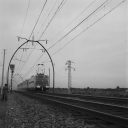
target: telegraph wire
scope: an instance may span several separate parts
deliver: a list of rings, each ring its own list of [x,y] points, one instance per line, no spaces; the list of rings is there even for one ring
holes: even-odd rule
[[[70,30],[62,37],[58,40],[51,46],[48,48],[48,50],[55,46],[57,44],[61,41],[67,36],[71,33],[78,27],[86,20],[91,16],[103,6],[106,4],[104,3],[106,3],[110,0],[107,0],[104,2],[90,14],[86,17],[74,27]]]
[[[69,41],[62,47],[52,54],[51,56],[54,56],[55,55],[62,50],[69,44],[78,37],[86,31],[97,23],[107,15],[117,8],[118,7],[127,0],[124,0],[118,4],[105,14],[100,18],[97,20],[92,24],[82,31]],[[30,72],[35,65],[31,67],[29,71]],[[38,59],[40,59],[41,57],[42,56],[41,54],[40,58],[39,57],[36,61],[37,63]],[[28,73],[27,71],[26,75]],[[47,60],[46,59],[46,61],[47,61]],[[45,62],[45,61],[44,60],[44,62]]]
[[[62,0],[60,4],[55,12],[53,16],[48,24],[47,29],[48,27],[54,18],[56,14],[57,14],[61,7],[62,6],[64,5],[64,1],[66,0]],[[28,60],[30,56],[33,51],[28,55],[26,62],[26,63],[25,62],[22,68],[22,70],[24,66],[27,62],[27,60]],[[31,38],[31,35],[30,36]]]
[[[17,68],[17,71],[20,70],[20,63],[22,62],[23,64],[23,61],[22,60],[24,51],[23,51],[21,56],[19,60],[18,59],[19,63],[19,64]]]
[[[56,0],[53,6],[49,12],[43,23],[42,22],[41,26],[38,31],[37,34],[39,34],[39,32],[40,32],[42,27],[43,27],[44,24],[47,20],[54,8],[57,2],[57,0]]]
[[[90,28],[102,19],[107,15],[117,8],[118,7],[127,0],[124,0],[118,4],[116,5],[118,6],[116,6],[110,10],[110,11],[105,14],[100,18],[97,20],[92,24],[82,31],[69,41],[62,47],[52,54],[52,56],[58,53],[59,52],[70,43],[79,36]]]
[[[97,20],[92,24],[78,34],[72,39],[69,41],[62,47],[52,54],[52,56],[53,56],[59,52],[70,43],[79,36],[90,28],[102,19],[107,15],[117,8],[118,7],[123,3],[127,1],[125,0],[122,1],[118,4],[105,14]],[[32,67],[31,67],[32,69],[35,65]],[[40,55],[40,57],[41,57],[41,56]],[[30,70],[29,69],[29,71],[30,71]]]
[[[27,18],[30,5],[30,0],[28,0],[28,2],[27,6],[28,4],[25,16],[22,27],[21,31],[21,35],[22,33],[24,29],[24,28]]]
[[[44,54],[43,53],[40,57],[39,55],[39,58],[37,58],[34,64],[33,63],[33,67],[32,65],[31,67],[27,72],[25,75],[25,76],[30,72],[31,72],[34,67],[36,66],[37,62],[41,59]]]
[[[38,23],[42,13],[47,3],[47,0],[45,0],[45,3],[44,3],[40,13],[33,28],[29,37],[29,39],[30,39]],[[27,62],[32,52],[33,51],[31,51],[28,56],[26,60],[26,63],[24,63],[23,67],[22,66],[21,71],[22,69],[24,66]],[[34,36],[34,35],[33,34],[33,36]]]
[[[34,65],[25,73],[24,78],[30,74],[36,68],[35,66],[37,65],[37,62],[34,63]],[[48,62],[52,62],[50,60],[47,59],[41,63],[48,63]],[[46,60],[47,60],[47,61]]]
[[[77,19],[85,12],[88,8],[94,4],[97,0],[93,0],[90,4],[89,2],[89,6],[88,4],[87,7],[83,9],[80,13],[81,14],[78,14],[67,26],[63,29],[65,29]]]
[[[90,4],[89,2],[89,6],[88,4],[87,7],[82,10],[74,19],[63,28],[63,30],[62,30],[55,35],[57,35],[61,32],[65,30],[65,29],[69,27],[69,25],[70,25],[80,17],[88,8],[94,4],[97,0],[93,0]]]
[[[44,3],[40,13],[37,20],[35,24],[29,37],[29,39],[30,39],[33,33],[38,22],[44,9],[46,5],[47,1],[48,0],[45,0],[45,3]]]
[[[65,0],[62,0],[60,4],[52,17],[46,26],[44,30],[41,34],[39,38],[40,39],[41,39],[43,35],[49,26],[56,15],[59,11],[61,6],[62,6]]]
[[[92,24],[82,31],[69,41],[62,47],[52,54],[51,56],[53,56],[59,52],[69,44],[75,39],[80,36],[80,35],[86,31],[90,28],[97,23],[107,15],[117,8],[118,7],[123,3],[127,1],[128,0],[124,0],[122,1],[114,7],[100,18],[97,20]]]
[[[23,23],[20,34],[20,36],[23,32],[24,28],[27,18],[30,5],[30,0],[28,0],[26,12]],[[23,56],[23,51],[20,59],[21,61]],[[20,63],[19,64],[20,66]]]
[[[92,15],[99,9],[103,6],[106,4],[104,3],[108,3],[106,2],[110,0],[107,0],[103,3],[90,14],[79,23],[66,34],[60,39],[58,41],[48,48],[49,51],[52,47],[53,47],[63,39],[75,29],[80,25]],[[41,55],[37,60],[36,62],[43,56]],[[34,64],[33,68],[35,66]],[[63,0],[63,1],[64,1],[65,0]]]

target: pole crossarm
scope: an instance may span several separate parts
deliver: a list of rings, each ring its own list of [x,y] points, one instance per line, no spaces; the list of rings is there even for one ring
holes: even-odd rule
[[[42,41],[46,41],[46,45],[48,41],[47,39],[43,40],[39,40],[36,41],[28,39],[23,37],[17,36],[19,42],[21,40],[19,39],[24,39],[29,42],[35,42],[39,41],[38,42]]]

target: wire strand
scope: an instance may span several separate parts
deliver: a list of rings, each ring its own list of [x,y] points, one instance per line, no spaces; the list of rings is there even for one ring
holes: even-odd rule
[[[47,0],[44,2],[46,3],[44,3],[40,13],[34,26],[29,37],[29,39],[30,39],[36,27],[36,25],[37,25],[43,11],[47,3]],[[25,66],[31,55],[33,51],[31,51],[28,56],[25,63],[24,64],[21,70],[22,70],[24,66]]]
[[[61,6],[65,0],[62,0],[56,11],[56,12],[53,17],[52,20],[50,20],[49,26],[55,16],[59,10]],[[22,70],[24,66],[25,66],[33,51],[31,51],[26,60],[26,63],[24,63],[24,64],[21,70]],[[46,5],[45,3],[44,5]],[[42,11],[41,10],[41,12],[42,12]],[[48,26],[47,25],[47,27],[48,27]],[[31,38],[31,35],[30,36]]]
[[[59,52],[64,48],[75,39],[81,35],[83,33],[93,26],[107,15],[117,8],[118,7],[123,3],[127,1],[125,0],[122,1],[118,4],[105,14],[97,20],[92,24],[86,28],[82,31],[69,41],[62,47],[52,54],[52,56],[53,56]],[[32,68],[35,66],[31,67]],[[41,56],[40,55],[40,57],[41,57]],[[29,71],[30,71],[30,70],[29,69]]]
[[[22,27],[21,32],[20,36],[23,32],[24,28],[27,18],[30,5],[30,0],[28,0],[28,4],[25,16]]]
[[[39,34],[39,32],[40,32],[42,27],[43,27],[44,24],[47,20],[54,8],[57,2],[57,0],[56,1],[48,14],[44,21],[41,25],[41,26],[38,31],[37,34]]]
[[[74,19],[63,28],[63,30],[59,31],[56,35],[60,34],[62,32],[67,28],[75,21],[85,12],[88,8],[94,4],[97,0],[93,0],[90,4],[79,13]]]
[[[44,30],[41,34],[39,38],[40,39],[41,39],[43,35],[50,25],[57,13],[59,12],[60,8],[65,0],[62,0],[60,4],[52,17],[46,26]]]
[[[107,1],[110,1],[108,0],[107,0],[104,2],[90,14],[86,17],[79,23],[66,34],[60,39],[58,41],[48,48],[49,51],[51,48],[52,48],[64,38],[69,34],[80,25],[92,15],[99,9],[107,3]],[[43,56],[42,54],[37,60],[36,62]]]
[[[47,1],[47,0],[44,2],[46,3],[44,3],[40,13],[35,24],[29,37],[29,39],[30,39],[34,31],[39,20],[44,9],[46,5]]]
[[[82,31],[69,41],[62,47],[52,54],[52,56],[56,54],[60,51],[70,43],[79,36],[90,28],[98,22],[103,18],[114,10],[119,6],[127,0],[123,0],[123,1],[119,3],[116,7],[112,8],[110,11],[105,14],[100,18],[97,20],[92,24]]]
[[[78,27],[86,20],[91,16],[98,10],[103,6],[105,5],[105,2],[106,4],[108,0],[107,0],[104,2],[95,10],[85,18],[74,27],[70,30],[62,37],[51,46],[48,48],[48,50],[52,48],[61,41],[73,31]]]

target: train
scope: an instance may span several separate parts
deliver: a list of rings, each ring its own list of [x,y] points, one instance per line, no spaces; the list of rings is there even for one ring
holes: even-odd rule
[[[49,76],[44,74],[45,73],[38,73],[34,76],[35,75],[31,76],[31,78],[24,81],[17,85],[18,90],[28,90],[41,91],[45,91],[49,89],[50,87],[50,83]]]

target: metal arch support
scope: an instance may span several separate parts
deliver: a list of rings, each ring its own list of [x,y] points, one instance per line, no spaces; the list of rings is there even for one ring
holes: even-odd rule
[[[9,76],[9,70],[11,62],[14,56],[19,49],[25,44],[29,42],[29,40],[28,40],[20,46],[18,48],[13,54],[9,62],[8,68],[7,71],[7,84],[8,86]]]
[[[43,45],[38,41],[33,41],[34,42],[38,43],[38,44],[44,48],[48,55],[50,59],[52,65],[53,71],[53,92],[54,94],[55,81],[55,73],[53,61],[49,53]],[[7,71],[7,85],[8,87],[9,75],[9,68],[12,60],[14,56],[17,52],[22,46],[30,41],[31,41],[33,40],[27,40],[27,41],[17,48],[17,49],[13,54],[9,62],[8,68]]]

